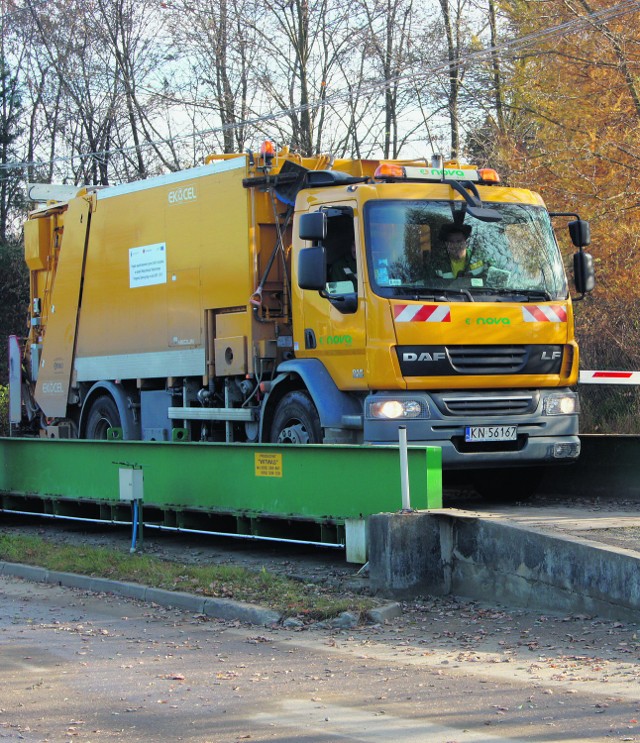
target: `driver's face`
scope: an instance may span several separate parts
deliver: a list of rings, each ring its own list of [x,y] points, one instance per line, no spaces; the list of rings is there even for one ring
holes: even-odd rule
[[[448,253],[451,258],[459,260],[465,257],[467,245],[467,241],[463,234],[459,233],[453,233],[447,237],[445,243]]]

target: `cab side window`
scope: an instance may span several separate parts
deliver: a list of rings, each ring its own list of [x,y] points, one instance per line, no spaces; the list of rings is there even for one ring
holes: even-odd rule
[[[345,214],[328,218],[327,234],[325,245],[327,256],[327,293],[332,294],[341,294],[357,292],[357,281],[358,269],[356,257],[353,218]]]

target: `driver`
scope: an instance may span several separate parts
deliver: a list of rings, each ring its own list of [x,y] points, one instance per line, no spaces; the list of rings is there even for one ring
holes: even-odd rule
[[[357,275],[356,252],[355,240],[351,242],[347,250],[331,265],[329,273],[329,280],[333,282],[346,281],[351,281],[356,292],[357,286]]]
[[[465,224],[459,225],[451,223],[442,226],[439,233],[439,238],[446,248],[446,253],[441,253],[434,261],[433,270],[437,277],[451,280],[461,277],[479,277],[485,272],[485,265],[483,259],[474,257],[468,245],[468,239],[471,233],[471,227]]]

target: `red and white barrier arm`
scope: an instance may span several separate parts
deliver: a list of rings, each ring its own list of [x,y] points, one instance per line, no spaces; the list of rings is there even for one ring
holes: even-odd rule
[[[580,371],[579,380],[579,384],[606,384],[629,385],[640,385],[640,372],[636,371]]]

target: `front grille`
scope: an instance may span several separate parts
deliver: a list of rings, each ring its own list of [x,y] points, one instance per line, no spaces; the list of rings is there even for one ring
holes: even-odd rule
[[[396,349],[402,374],[407,377],[462,376],[494,376],[514,374],[527,375],[554,375],[561,373],[563,355],[563,346],[556,344],[539,344],[523,346],[503,345],[416,345],[398,345]]]
[[[528,359],[528,352],[527,347],[521,346],[448,346],[447,351],[451,365],[456,372],[464,374],[498,374],[517,373],[523,369]]]
[[[529,414],[535,410],[538,404],[539,393],[526,391],[486,393],[479,392],[473,395],[453,392],[445,393],[430,393],[441,413],[448,416],[472,417],[481,416],[507,416]]]

